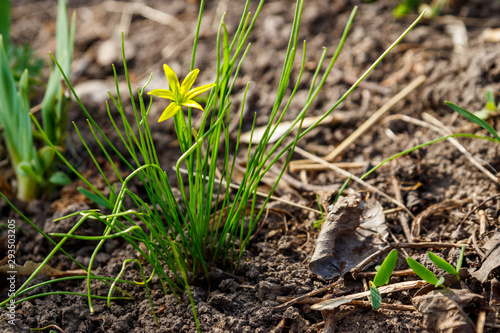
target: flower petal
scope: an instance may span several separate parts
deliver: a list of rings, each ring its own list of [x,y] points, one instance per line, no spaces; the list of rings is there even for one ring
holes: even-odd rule
[[[198,87],[191,90],[186,94],[186,100],[192,99],[194,97],[210,89],[216,85],[214,82],[213,84],[209,84]]]
[[[163,89],[155,89],[147,93],[150,95],[151,95],[155,96],[172,100],[175,100],[175,96],[173,92],[169,90]]]
[[[184,106],[195,108],[202,110],[203,110],[203,107],[199,104],[193,100],[188,100],[181,104]]]
[[[166,77],[169,83],[169,88],[171,92],[176,96],[179,92],[180,88],[179,81],[176,74],[175,73],[168,65],[164,64],[163,66]]]
[[[158,121],[159,122],[161,122],[170,118],[174,116],[181,108],[182,107],[178,105],[174,102],[171,102],[168,107],[164,110],[161,116]]]
[[[195,69],[189,73],[183,81],[181,85],[180,90],[181,94],[183,95],[190,90],[199,73],[199,69]]]

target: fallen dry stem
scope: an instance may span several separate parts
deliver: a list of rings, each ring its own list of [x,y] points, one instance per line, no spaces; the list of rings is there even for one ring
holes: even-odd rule
[[[366,291],[349,295],[330,299],[324,300],[311,306],[311,309],[321,311],[328,310],[332,310],[336,308],[341,305],[344,305],[349,303],[353,300],[369,296],[371,291]],[[427,282],[423,280],[418,280],[414,281],[407,281],[378,287],[380,294],[394,293],[395,292],[409,290],[423,287]]]
[[[350,145],[365,133],[371,128],[395,105],[404,98],[410,93],[423,83],[425,82],[426,78],[423,74],[415,79],[402,90],[393,97],[378,110],[369,118],[347,138],[339,145],[329,154],[324,159],[328,161],[332,161]]]
[[[477,210],[481,208],[483,205],[492,200],[496,199],[500,197],[500,195],[493,195],[493,196],[489,198],[482,202],[465,215],[461,222],[462,225],[469,217],[469,216]]]
[[[422,221],[427,218],[433,215],[438,214],[451,209],[463,206],[464,204],[472,202],[472,199],[457,200],[449,199],[451,200],[446,200],[430,206],[416,216],[412,223],[411,234],[412,239],[416,239],[419,237]]]
[[[324,160],[331,162],[348,147],[371,128],[396,104],[423,83],[425,82],[426,78],[423,74],[414,80],[402,90],[388,101],[349,136],[334,149],[331,153],[324,157]],[[310,164],[316,160],[302,160],[300,161],[292,161],[290,164],[290,171],[296,171],[300,170],[300,164]]]
[[[411,269],[404,269],[406,270],[392,271],[394,272],[390,275],[393,276],[404,276],[415,275],[415,272]],[[358,273],[357,273],[356,277],[367,278],[374,278],[377,273],[378,272],[360,272]]]
[[[294,171],[319,171],[328,169],[324,166],[325,165],[314,163],[310,163],[312,164],[302,164],[295,166],[293,170],[292,169],[292,168],[289,170]],[[338,167],[343,169],[356,168],[364,168],[369,163],[365,162],[338,162],[336,163],[331,163],[334,165]],[[377,165],[381,162],[379,161],[371,161],[372,166],[373,165]]]
[[[381,303],[379,308],[384,309],[396,310],[403,311],[416,311],[415,307],[411,305],[401,305],[385,303]],[[310,297],[303,299],[295,304],[315,304],[325,300],[325,298],[313,297]],[[367,307],[371,308],[371,303],[368,301],[357,300],[353,300],[350,302],[343,305],[351,305],[358,306]],[[296,299],[294,297],[284,296],[278,296],[277,299],[278,302],[285,302]]]
[[[385,123],[394,120],[402,120],[409,123],[419,126],[431,129],[437,133],[442,136],[447,136],[453,133],[447,129],[445,130],[434,125],[430,122],[437,122],[443,126],[445,126],[429,114],[423,113],[422,117],[428,120],[426,121],[419,120],[405,115],[396,115],[387,117],[384,121]],[[470,153],[454,138],[448,138],[447,140],[461,152],[473,165],[487,176],[491,180],[496,184],[500,184],[500,182],[498,178],[490,172],[476,160],[471,153]]]
[[[467,151],[465,147],[458,142],[456,138],[448,138],[447,140],[458,149],[461,153],[465,155],[473,165],[481,171],[496,184],[500,183],[499,179],[478,162],[477,158],[474,157],[471,153]],[[425,112],[422,114],[422,118],[432,124],[438,128],[442,130],[445,135],[450,135],[454,133],[441,122],[436,118],[429,114]]]
[[[285,309],[290,306],[294,304],[299,303],[305,299],[309,298],[313,296],[326,291],[329,289],[334,287],[338,285],[344,281],[343,278],[342,278],[332,283],[327,286],[317,289],[305,294],[295,298],[293,298],[289,300],[285,303],[275,307],[274,309],[277,310]]]
[[[406,238],[408,242],[413,243],[413,239],[410,228],[408,223],[409,218],[407,214],[404,212],[399,216],[400,223],[403,229]],[[401,189],[398,182],[396,178],[392,173],[391,176],[391,180],[393,185],[394,191],[396,198],[397,201],[403,202],[403,198],[401,193]],[[393,166],[394,164],[394,159],[392,162]]]
[[[320,164],[324,165],[328,168],[346,177],[346,178],[351,177],[352,179],[373,192],[378,194],[387,199],[399,207],[403,209],[413,218],[415,217],[404,204],[394,199],[388,195],[362,180],[358,177],[349,172],[342,169],[318,157],[317,157],[310,153],[296,146],[295,152],[305,157],[313,160]]]
[[[417,309],[412,305],[401,305],[385,303],[381,303],[379,307],[379,309],[397,310],[400,311],[416,311]],[[349,303],[345,304],[347,305],[351,305],[360,306],[371,308],[372,307],[370,302],[368,301],[354,300]]]
[[[315,213],[321,215],[322,213],[321,211],[305,206],[292,202],[288,200],[277,197],[272,195],[270,198],[275,201],[276,201],[295,207],[314,212]],[[270,193],[259,192],[261,191],[256,191],[256,194],[262,197],[266,198],[269,194]],[[214,182],[218,183],[220,182],[223,186],[227,186],[227,182],[223,180],[221,183],[220,179],[214,178]],[[229,183],[229,186],[234,189],[239,189],[240,185],[231,183]],[[187,174],[187,170],[182,168],[179,169],[181,173]],[[208,180],[207,176],[204,177]],[[197,173],[193,173],[194,175]]]

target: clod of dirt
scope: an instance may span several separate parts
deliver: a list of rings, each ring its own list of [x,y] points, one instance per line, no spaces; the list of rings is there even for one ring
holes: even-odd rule
[[[292,292],[294,288],[287,286],[282,286],[271,282],[265,281],[261,281],[256,287],[256,295],[259,299],[264,300],[268,299],[269,300],[276,300],[277,296],[287,295]]]
[[[13,318],[10,312],[0,308],[0,331],[7,333],[27,333],[31,332],[30,328],[23,322],[15,318],[16,314]]]
[[[301,316],[299,310],[293,307],[288,307],[283,314],[283,318],[280,322],[270,333],[289,332],[306,332],[308,328],[312,325],[305,319]]]
[[[382,245],[382,238],[387,237],[387,228],[381,205],[378,201],[371,199],[366,200],[366,192],[359,192],[339,199],[327,216],[320,232],[309,267],[311,271],[325,279],[332,279],[338,276],[342,276],[368,256],[378,250]]]
[[[422,296],[414,297],[412,301],[413,305],[423,314],[423,323],[427,330],[434,332],[461,333],[476,331],[475,325],[464,310],[465,307],[478,306],[483,302],[483,297],[463,289],[445,289],[441,290],[436,290],[426,295]]]

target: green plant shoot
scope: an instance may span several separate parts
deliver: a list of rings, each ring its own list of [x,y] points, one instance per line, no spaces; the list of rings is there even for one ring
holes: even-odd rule
[[[475,123],[485,129],[492,134],[499,143],[500,143],[500,137],[493,127],[490,125],[484,120],[478,117],[472,113],[450,102],[446,101],[445,103],[453,110],[461,115],[467,119]]]
[[[407,257],[406,259],[408,264],[413,271],[421,278],[430,284],[434,285],[436,287],[442,287],[442,286],[444,282],[444,276],[439,279],[428,269],[424,266],[419,263],[412,258],[411,257]]]
[[[462,246],[459,258],[458,257],[456,268],[454,267],[445,260],[439,257],[435,254],[429,251],[428,254],[429,257],[434,264],[445,271],[456,276],[458,281],[460,281],[460,274],[459,274],[461,266],[463,261],[463,257],[465,249],[465,246]]]
[[[59,69],[55,66],[51,66],[51,70],[45,93],[41,105],[42,120],[44,130],[51,142],[58,146],[63,145],[66,137],[67,129],[67,110],[71,101],[69,97],[65,93],[61,82],[63,78]],[[71,25],[68,20],[67,7],[66,0],[59,0],[58,5],[58,10],[56,22],[56,58],[62,69],[67,76],[70,76],[71,64],[73,56],[75,32],[75,12],[73,15]]]
[[[371,280],[369,284],[370,286],[370,302],[373,309],[377,309],[379,308],[381,304],[382,298],[381,293]]]
[[[321,205],[319,197],[316,193],[316,201],[318,205],[318,208],[321,213],[321,217],[320,219],[315,221],[314,223],[314,227],[320,230],[324,222],[325,216],[322,204]]]
[[[394,248],[387,256],[381,265],[377,273],[374,278],[373,282],[376,287],[379,287],[383,285],[387,284],[394,269],[396,265],[398,257],[398,251]]]
[[[387,256],[384,260],[377,272],[372,283],[370,280],[370,296],[371,304],[374,309],[379,309],[381,302],[381,295],[378,287],[382,286],[388,283],[397,262],[398,256],[398,251],[394,248]]]
[[[53,163],[55,154],[54,150],[46,146],[37,151],[34,139],[36,135],[32,130],[32,124],[30,118],[29,83],[29,71],[25,68],[17,87],[13,70],[10,66],[5,43],[6,37],[0,34],[0,126],[3,130],[2,134],[12,168],[15,172],[17,183],[17,198],[23,201],[28,201],[39,197],[43,192],[47,192],[56,185],[64,185],[70,181],[69,177],[62,172],[55,170]],[[48,134],[55,133],[53,124],[57,123],[60,140],[49,138],[54,144],[59,145],[66,131],[66,122],[62,123],[66,113],[65,98],[61,92],[61,84],[58,78],[50,79],[44,99],[51,100],[51,108],[42,102],[42,116],[44,120],[45,130]],[[68,30],[66,0],[59,0],[57,38],[58,53],[67,54],[62,63],[69,67],[71,60],[73,38],[67,39],[61,43],[63,30],[74,37],[74,25],[71,34]]]

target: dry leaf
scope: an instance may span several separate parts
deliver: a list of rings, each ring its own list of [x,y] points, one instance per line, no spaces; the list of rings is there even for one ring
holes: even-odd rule
[[[488,252],[483,260],[481,267],[475,271],[470,274],[477,279],[482,283],[486,281],[491,271],[495,269],[500,266],[500,234],[496,233],[484,246]]]
[[[462,308],[468,306],[472,303],[477,303],[476,308],[480,307],[480,303],[483,301],[483,297],[464,289],[442,289],[440,290],[434,290],[433,292],[423,296],[414,297],[412,301],[413,305],[423,314],[423,322],[426,329],[433,332],[459,333],[476,332],[475,325]]]
[[[383,240],[388,234],[382,207],[380,203],[373,199],[366,199],[366,192],[359,192],[339,199],[332,210],[328,213],[317,240],[315,249],[309,267],[311,271],[325,279],[331,279],[345,274],[367,257],[378,250],[384,245]]]

